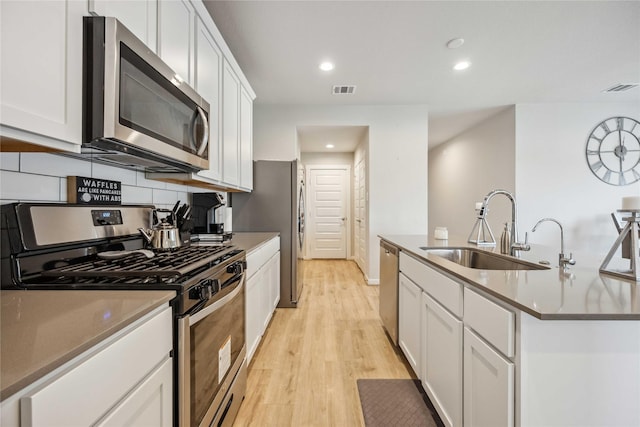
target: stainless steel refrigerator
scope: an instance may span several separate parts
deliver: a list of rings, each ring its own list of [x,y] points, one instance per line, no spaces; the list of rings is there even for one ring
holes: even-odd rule
[[[233,213],[233,230],[247,232],[279,232],[281,245],[280,292],[280,301],[277,307],[296,307],[303,288],[303,269],[302,250],[304,243],[304,174],[299,171],[297,161],[255,161],[253,167],[253,175],[254,187],[252,193],[233,193],[231,198]]]

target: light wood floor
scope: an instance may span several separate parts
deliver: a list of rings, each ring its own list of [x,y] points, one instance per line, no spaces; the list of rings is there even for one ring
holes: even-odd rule
[[[356,383],[358,378],[412,378],[403,360],[394,350],[382,327],[378,312],[378,287],[365,285],[363,276],[354,262],[341,260],[305,260],[305,286],[297,309],[278,308],[249,367],[246,396],[233,426],[364,426]]]

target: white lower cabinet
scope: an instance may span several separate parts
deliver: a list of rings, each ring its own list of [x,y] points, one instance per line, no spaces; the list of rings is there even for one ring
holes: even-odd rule
[[[262,337],[263,321],[263,306],[265,298],[264,274],[264,270],[260,270],[247,280],[246,293],[245,315],[247,355],[247,361],[250,361],[258,346]]]
[[[424,388],[438,412],[445,426],[453,427],[462,425],[462,409],[463,405],[462,392],[463,369],[462,365],[463,341],[463,322],[454,316],[427,294],[423,292],[422,297],[421,315],[422,319],[422,383]]]
[[[486,426],[497,427],[514,425],[514,364],[497,352],[469,329],[465,327],[464,332],[464,426]]]
[[[247,254],[247,277],[245,311],[247,358],[248,364],[254,355],[269,324],[280,297],[280,237],[275,237],[257,249]]]
[[[422,289],[403,274],[399,273],[399,283],[398,302],[399,306],[398,315],[398,343],[405,355],[407,360],[414,371],[416,375],[420,376],[421,370],[420,362],[421,362],[420,352],[421,348],[421,301]]]
[[[278,251],[269,261],[268,267],[269,281],[269,301],[268,305],[269,311],[272,314],[280,300],[280,252]]]
[[[420,378],[423,386],[445,426],[484,427],[517,427],[612,426],[640,426],[640,364],[637,357],[640,346],[640,322],[625,320],[540,320],[487,293],[482,287],[453,278],[446,272],[401,250],[399,262],[399,312],[400,346],[408,361]]]
[[[171,307],[159,308],[93,348],[21,392],[16,396],[19,407],[21,427],[40,426],[86,426],[90,425],[131,426],[147,425],[170,426],[173,421],[173,383],[171,351],[173,346],[173,324]]]
[[[143,383],[101,421],[95,425],[99,427],[124,427],[147,426],[168,427],[172,425],[173,404],[172,383],[173,372],[171,359],[168,359],[142,382]]]
[[[424,388],[445,426],[501,427],[514,425],[515,390],[515,366],[511,358],[515,357],[514,339],[516,322],[514,313],[440,271],[401,251],[399,263],[399,344],[408,362],[420,379]]]

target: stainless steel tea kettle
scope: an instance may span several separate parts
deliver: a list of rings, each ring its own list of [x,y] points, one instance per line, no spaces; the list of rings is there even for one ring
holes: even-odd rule
[[[176,223],[176,215],[172,210],[166,209],[155,209],[154,213],[168,213],[171,215],[161,219],[152,229],[139,228],[138,229],[146,241],[153,249],[162,250],[170,250],[175,249],[181,246],[181,240],[179,230],[175,225]],[[171,221],[168,220],[170,216]]]

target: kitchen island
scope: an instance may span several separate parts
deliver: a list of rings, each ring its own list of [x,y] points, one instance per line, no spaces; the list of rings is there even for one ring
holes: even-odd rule
[[[544,268],[532,270],[492,270],[469,268],[427,252],[424,248],[471,248],[493,252],[496,248],[482,248],[452,236],[447,240],[436,240],[426,235],[380,235],[381,240],[399,248],[399,345],[446,425],[568,426],[573,425],[628,426],[640,424],[640,300],[637,283],[598,273],[598,266],[577,265],[568,270],[558,269],[558,251],[535,247],[531,252],[521,252],[521,259]],[[547,267],[537,263],[543,260],[551,262]]]
[[[467,268],[427,252],[422,247],[434,248],[467,247],[498,253],[499,249],[495,247],[481,247],[466,242],[466,239],[455,237],[445,240],[439,240],[423,235],[380,235],[381,239],[390,243],[425,263],[497,298],[502,301],[539,319],[546,320],[576,320],[580,319],[603,320],[640,320],[640,288],[635,282],[622,280],[613,276],[599,273],[597,265],[585,266],[579,262],[566,271],[559,269],[557,263],[558,251],[553,248],[541,247],[534,247],[535,254],[544,256],[535,256],[528,252],[521,252],[521,259],[534,263],[544,259],[551,263],[548,269],[540,270],[484,270]]]

